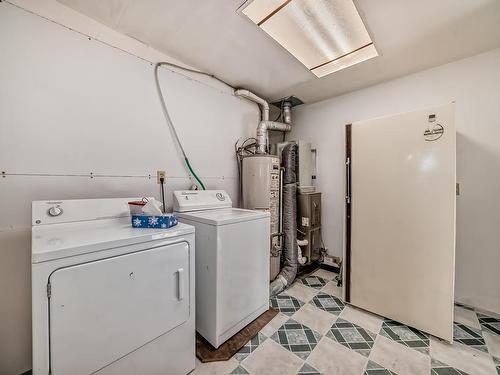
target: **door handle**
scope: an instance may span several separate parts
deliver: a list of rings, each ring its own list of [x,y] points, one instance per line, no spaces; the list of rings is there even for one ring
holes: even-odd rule
[[[346,197],[345,197],[347,204],[350,204],[351,202],[351,191],[350,172],[350,160],[349,156],[346,160]]]
[[[320,221],[319,208],[319,205],[315,202],[313,202],[313,210],[314,216],[313,214],[314,222],[312,223],[315,227]]]
[[[182,301],[184,298],[184,280],[183,276],[184,270],[183,268],[180,268],[176,271],[177,275],[177,297],[178,301]]]

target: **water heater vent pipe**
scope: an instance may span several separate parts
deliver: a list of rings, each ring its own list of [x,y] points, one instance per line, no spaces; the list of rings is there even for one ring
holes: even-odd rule
[[[257,128],[256,141],[256,152],[259,154],[266,154],[267,152],[268,131],[273,130],[285,132],[291,131],[291,108],[288,102],[283,105],[285,123],[278,122],[269,120],[269,106],[268,102],[246,89],[238,89],[234,91],[234,95],[243,97],[258,104],[261,108],[261,120]]]
[[[258,104],[261,108],[261,120],[264,121],[268,121],[269,119],[269,105],[267,101],[262,98],[261,98],[248,90],[244,89],[237,89],[235,90],[234,91],[234,95],[237,96],[243,97]]]
[[[289,101],[285,101],[283,104],[282,109],[283,107],[283,122],[287,124],[291,124],[292,123],[291,110],[291,104]]]

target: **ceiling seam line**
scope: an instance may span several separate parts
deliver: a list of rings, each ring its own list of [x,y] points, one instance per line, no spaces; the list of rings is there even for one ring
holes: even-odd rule
[[[275,15],[277,13],[283,8],[291,2],[293,0],[288,0],[286,1],[272,12],[262,20],[256,24],[260,27],[264,22],[265,22]]]
[[[323,66],[336,61],[347,56],[365,48],[371,45],[373,45],[373,42],[371,42],[358,48],[350,52],[336,58],[328,61],[324,63],[318,65],[314,67],[309,69],[311,72],[315,69],[319,68]]]

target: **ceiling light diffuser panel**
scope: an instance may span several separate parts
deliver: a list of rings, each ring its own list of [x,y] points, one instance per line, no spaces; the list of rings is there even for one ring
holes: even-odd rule
[[[254,0],[241,11],[245,15],[280,44],[317,76],[321,77],[372,58],[378,56],[377,51],[359,14],[352,0]]]

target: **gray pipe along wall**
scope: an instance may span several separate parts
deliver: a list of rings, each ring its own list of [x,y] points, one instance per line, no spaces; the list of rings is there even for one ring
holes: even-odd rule
[[[283,149],[282,156],[282,166],[284,167],[283,182],[283,231],[284,235],[283,248],[283,265],[279,274],[270,286],[270,296],[274,296],[278,294],[293,283],[297,273],[298,263],[297,226],[296,220],[297,214],[296,191],[296,173],[295,168],[296,164],[297,144],[289,144]]]

